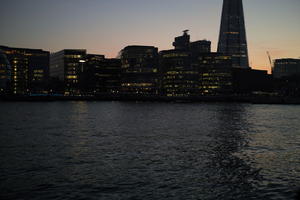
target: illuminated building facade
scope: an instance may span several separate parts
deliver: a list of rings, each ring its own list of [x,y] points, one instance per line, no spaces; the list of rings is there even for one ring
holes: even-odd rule
[[[38,49],[13,48],[4,46],[0,46],[0,48],[6,55],[11,67],[11,89],[13,94],[23,95],[27,94],[42,93],[47,93],[45,89],[49,76],[49,52]]]
[[[276,78],[285,78],[295,76],[300,76],[300,59],[284,58],[286,59],[276,59],[274,63],[273,73],[273,77]]]
[[[11,68],[9,63],[5,54],[0,50],[0,95],[8,93],[10,88],[11,72]]]
[[[211,41],[203,40],[192,42],[190,42],[190,37],[185,30],[183,36],[177,37],[176,36],[174,44],[175,50],[160,51],[160,58],[161,84],[161,91],[164,96],[173,97],[187,97],[211,95],[216,95],[229,94],[232,90],[232,62],[231,57],[220,53],[211,53]]]
[[[198,86],[198,73],[197,68],[191,65],[191,55],[190,51],[183,50],[179,49],[173,50],[160,51],[160,69],[162,76],[161,81],[161,91],[164,96],[171,97],[189,97],[197,94]]]
[[[99,95],[115,96],[119,94],[120,87],[121,81],[120,82],[121,64],[121,59],[107,59],[102,55],[88,54],[86,60],[86,71],[83,79],[87,82],[84,85],[88,94]]]
[[[199,95],[223,95],[232,93],[233,90],[232,85],[232,64],[231,57],[229,56],[218,53],[204,53],[197,56],[197,58],[193,61],[193,65],[198,67],[199,75]]]
[[[158,95],[159,83],[158,58],[158,48],[151,46],[127,46],[120,52],[121,62],[121,92],[123,96],[140,96],[145,97],[150,96],[154,96]]]
[[[82,49],[67,49],[54,53],[50,55],[50,76],[58,79],[64,82],[64,88],[65,94],[66,96],[71,95],[80,95],[81,93],[80,89],[81,87],[81,76],[82,76],[85,69],[86,63],[86,50]]]
[[[232,56],[232,66],[235,68],[249,68],[248,53],[246,36],[246,32],[244,18],[243,4],[242,0],[223,0],[223,7],[221,23],[220,30],[218,48],[218,52],[228,55]]]

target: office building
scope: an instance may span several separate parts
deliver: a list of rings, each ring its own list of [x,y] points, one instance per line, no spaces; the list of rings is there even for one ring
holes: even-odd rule
[[[127,96],[132,97],[130,96],[139,97],[154,96],[158,95],[159,82],[158,61],[158,48],[151,46],[127,46],[120,52],[121,62],[121,92],[123,96]]]
[[[184,35],[176,37],[174,42],[173,43],[174,48],[177,50],[189,50],[190,46],[190,35],[188,33],[189,30],[185,30],[184,29],[183,34]]]
[[[81,82],[80,86],[81,94],[90,95],[94,95],[99,92],[97,88],[101,88],[102,85],[98,85],[98,81],[97,74],[98,76],[97,69],[102,65],[100,64],[105,58],[105,56],[104,55],[92,54],[87,54],[86,57],[85,62],[86,60],[86,66],[81,76],[81,80],[78,80]]]
[[[211,41],[205,40],[198,40],[200,41],[191,42],[190,45],[190,50],[193,56],[196,56],[202,53],[210,53],[211,51]]]
[[[63,82],[64,84],[64,94],[67,96],[71,95],[72,96],[81,95],[81,91],[80,90],[81,86],[81,82],[84,70],[85,70],[86,62],[86,50],[82,49],[67,49],[54,53],[50,54],[50,76],[59,80]]]
[[[11,72],[11,68],[9,63],[5,54],[0,50],[0,95],[8,93],[10,88]]]
[[[246,35],[245,23],[244,18],[243,4],[242,0],[223,0],[223,6],[221,24],[220,28],[218,48],[218,52],[228,55],[232,56],[232,66],[235,68],[249,68],[248,53]]]
[[[281,78],[286,78],[294,76],[300,76],[300,59],[285,58],[283,59],[276,59],[274,63],[273,73],[273,77],[278,79]]]
[[[17,48],[13,48],[5,46],[0,46],[0,50],[4,52],[10,64],[11,68],[11,89],[13,94],[23,95],[27,95],[37,93],[47,93],[45,88],[49,77],[49,52],[38,49]]]
[[[196,59],[193,61],[193,65],[198,68],[199,74],[199,89],[198,94],[206,96],[223,95],[231,94],[233,92],[232,81],[232,61],[230,56],[218,53],[213,52],[209,53],[205,53],[198,55]]]
[[[160,52],[160,60],[161,82],[161,89],[162,95],[169,97],[190,97],[197,94],[198,84],[198,73],[197,68],[191,65],[191,61],[192,59],[190,51],[179,49],[172,50],[166,50]]]
[[[232,64],[230,56],[226,56],[220,53],[211,53],[211,41],[203,40],[192,42],[190,42],[190,37],[185,30],[183,36],[176,37],[174,44],[175,50],[160,51],[160,57],[161,85],[162,95],[170,97],[188,97],[208,95],[214,95],[227,94],[232,92],[232,81],[231,66]]]
[[[207,53],[211,52],[211,41],[206,40],[202,40],[191,42],[190,41],[190,36],[188,33],[189,30],[184,30],[182,36],[175,37],[175,42],[174,40],[173,45],[176,50],[180,50],[191,51],[192,55],[196,55],[200,53]]]
[[[245,95],[246,94],[250,94],[254,92],[271,92],[274,88],[273,80],[271,74],[270,76],[266,70],[245,69],[241,68],[233,68],[232,70],[233,84],[233,90],[235,94],[241,94]]]
[[[121,59],[107,59],[102,55],[88,54],[86,60],[86,69],[84,81],[86,82],[83,84],[85,89],[85,93],[94,95],[99,96],[117,96],[119,93],[121,81],[120,82],[121,76]]]

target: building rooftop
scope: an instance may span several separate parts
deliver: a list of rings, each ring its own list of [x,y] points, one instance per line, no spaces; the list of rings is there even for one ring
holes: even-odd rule
[[[36,52],[40,51],[38,52],[42,51],[45,52],[45,50],[41,49],[26,48],[22,48],[12,47],[0,45],[0,49],[5,50],[12,50],[27,51],[38,51]]]

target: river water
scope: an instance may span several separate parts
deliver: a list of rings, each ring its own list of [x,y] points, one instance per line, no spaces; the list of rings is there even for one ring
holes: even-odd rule
[[[109,200],[138,199],[146,200],[159,199],[201,199],[208,200],[219,199],[223,200],[236,199],[295,199],[296,191],[300,189],[300,106],[205,103],[157,103],[95,102],[43,102],[39,103],[25,102],[0,102],[0,199],[44,199],[105,199]]]

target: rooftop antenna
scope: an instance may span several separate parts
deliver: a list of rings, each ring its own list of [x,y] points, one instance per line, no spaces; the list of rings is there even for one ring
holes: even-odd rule
[[[187,35],[189,31],[188,29],[183,31],[184,35]]]

